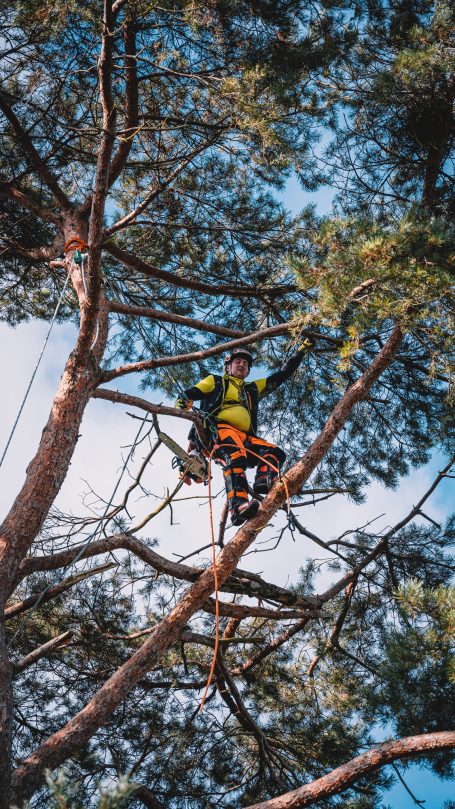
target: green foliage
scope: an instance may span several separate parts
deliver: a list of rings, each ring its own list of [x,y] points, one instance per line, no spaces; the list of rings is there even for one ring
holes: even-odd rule
[[[184,171],[179,171],[171,190],[159,195],[153,214],[129,240],[129,246],[172,271],[182,264],[185,271],[200,272],[201,265],[212,280],[239,276],[239,267],[245,263],[246,275],[255,276],[248,254],[259,255],[256,239],[265,239],[282,254],[290,247],[284,219],[277,234],[276,223],[284,216],[275,202],[262,200],[263,181],[281,187],[293,165],[304,181],[314,182],[314,163],[308,154],[313,138],[309,125],[313,96],[312,81],[329,56],[321,47],[321,36],[327,41],[328,29],[323,34],[316,9],[304,11],[297,0],[275,3],[216,3],[205,9],[193,3],[165,3],[157,8],[143,1],[121,11],[114,37],[114,87],[119,133],[126,124],[124,26],[134,12],[137,49],[138,103],[139,110],[138,133],[121,177],[112,190],[108,217],[117,219],[130,210],[135,202],[181,164],[188,154],[195,154]],[[9,49],[3,64],[2,91],[25,130],[32,124],[34,143],[74,205],[81,203],[93,186],[100,124],[96,65],[100,50],[100,8],[97,2],[39,3],[29,0],[7,5],[0,15],[0,29]],[[47,311],[35,305],[34,277],[49,274],[47,263],[12,250],[12,240],[28,249],[50,244],[55,233],[54,225],[45,229],[28,214],[22,228],[12,222],[25,219],[22,206],[10,200],[1,238],[10,272],[3,281],[4,304],[16,303],[10,322]],[[25,155],[9,122],[2,122],[0,176],[3,182],[15,184],[38,204],[52,208],[55,203]],[[223,215],[233,207],[233,221],[243,223],[243,230],[236,236]],[[332,41],[342,47],[342,33],[334,15],[330,28]],[[272,253],[261,270],[266,273],[272,264]],[[154,285],[148,295],[155,295],[160,285]],[[130,274],[122,272],[122,287]],[[30,282],[26,286],[20,281],[25,274]],[[30,296],[18,297],[17,288]],[[225,261],[216,261],[221,252]]]
[[[397,594],[397,601],[404,618],[401,627],[389,627],[384,634],[384,657],[380,666],[381,684],[374,693],[373,704],[378,707],[383,720],[392,722],[399,736],[453,729],[455,718],[453,708],[455,701],[454,643],[455,595],[454,587],[446,583],[435,587],[426,587],[417,579],[409,579],[404,581]],[[441,753],[429,759],[429,765],[436,774],[446,777],[453,777],[453,758],[451,754]]]
[[[386,225],[370,220],[347,220],[327,219],[317,223],[317,230],[312,232],[311,246],[313,255],[311,263],[294,264],[304,288],[317,290],[317,302],[313,312],[306,315],[303,322],[314,320],[328,326],[346,323],[350,341],[343,349],[345,353],[348,345],[355,352],[360,335],[389,319],[399,322],[406,331],[421,323],[428,336],[446,338],[441,347],[448,353],[453,347],[453,316],[455,261],[455,230],[452,222],[444,218],[429,218],[410,213],[399,222]]]
[[[336,117],[333,123],[335,138],[328,150],[328,157],[333,167],[332,176],[340,192],[338,200],[344,209],[362,214],[373,210],[381,216],[392,211],[400,217],[412,201],[452,215],[454,203],[453,171],[454,151],[454,116],[453,112],[454,82],[453,40],[454,20],[453,4],[447,0],[415,0],[390,4],[381,0],[374,3],[358,3],[350,25],[358,33],[348,63],[343,64],[336,83],[330,85],[326,95],[327,103],[335,113],[343,109],[344,115]]]

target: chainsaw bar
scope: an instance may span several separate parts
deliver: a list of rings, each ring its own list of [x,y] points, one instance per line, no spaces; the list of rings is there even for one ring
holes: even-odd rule
[[[187,452],[176,442],[166,434],[160,431],[158,434],[159,439],[182,461],[184,462],[186,471],[192,474],[197,478],[200,478],[204,481],[208,480],[208,473],[206,460],[197,455],[191,455]]]

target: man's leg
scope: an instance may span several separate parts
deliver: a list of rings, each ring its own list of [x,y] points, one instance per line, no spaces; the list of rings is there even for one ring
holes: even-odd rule
[[[246,474],[247,462],[247,457],[242,437],[246,435],[228,426],[218,426],[218,434],[217,445],[213,455],[214,459],[223,466],[223,472],[231,519],[233,525],[240,525],[255,515],[259,507],[258,501],[249,499]]]
[[[249,466],[257,466],[256,476],[253,487],[254,495],[266,495],[270,490],[278,478],[281,468],[286,458],[284,451],[275,445],[254,436],[248,436],[245,446]]]

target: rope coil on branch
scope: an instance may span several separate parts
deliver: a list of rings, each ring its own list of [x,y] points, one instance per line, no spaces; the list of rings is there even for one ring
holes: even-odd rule
[[[70,238],[65,244],[64,250],[64,254],[74,250],[86,250],[89,246],[84,240],[77,236]]]

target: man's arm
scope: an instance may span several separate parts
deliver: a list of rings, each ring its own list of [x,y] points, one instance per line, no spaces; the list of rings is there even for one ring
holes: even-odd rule
[[[312,342],[307,338],[299,347],[296,353],[291,356],[279,369],[266,378],[261,380],[257,380],[256,384],[258,388],[260,398],[267,396],[275,390],[295,372],[301,363],[304,356],[308,349],[312,346]]]
[[[193,401],[202,399],[205,396],[213,391],[215,387],[215,379],[213,375],[209,375],[195,385],[183,391],[181,397],[180,395],[176,402],[176,408],[186,410],[191,409]]]

